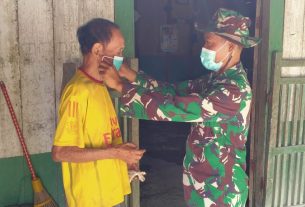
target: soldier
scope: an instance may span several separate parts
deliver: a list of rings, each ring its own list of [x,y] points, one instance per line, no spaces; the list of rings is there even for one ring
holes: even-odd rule
[[[184,193],[187,206],[192,207],[219,207],[227,206],[238,207],[245,206],[248,195],[248,178],[245,172],[246,168],[246,151],[245,144],[247,140],[252,92],[240,59],[240,55],[243,48],[252,47],[259,43],[259,38],[249,37],[250,19],[237,12],[221,8],[215,14],[208,27],[204,30],[197,25],[198,31],[203,31],[205,41],[200,56],[203,66],[207,69],[213,71],[209,76],[176,84],[164,83],[153,79],[141,72],[137,75],[124,64],[117,74],[114,68],[105,63],[101,63],[101,72],[105,83],[110,87],[122,93],[121,104],[121,110],[125,115],[143,119],[162,121],[169,121],[192,122],[193,124],[187,140],[183,176]],[[129,82],[123,82],[119,76],[126,78]]]

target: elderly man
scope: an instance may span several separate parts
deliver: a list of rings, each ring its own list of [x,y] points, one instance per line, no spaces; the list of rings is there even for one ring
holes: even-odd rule
[[[131,166],[137,164],[143,155],[144,150],[139,150],[136,145],[129,143],[123,143],[118,121],[112,102],[106,87],[101,79],[99,72],[99,63],[103,60],[112,61],[118,69],[123,59],[121,56],[125,45],[124,39],[118,26],[108,20],[100,18],[96,18],[91,20],[77,29],[77,35],[83,56],[83,62],[71,80],[64,89],[59,108],[59,120],[54,139],[54,145],[52,151],[53,159],[58,162],[62,162],[63,179],[66,198],[69,207],[123,207],[124,196],[131,192],[127,168],[127,165]]]
[[[248,28],[250,24],[250,19],[241,15],[237,12],[225,9],[219,9],[214,16],[208,27],[203,30],[197,25],[198,31],[203,31],[205,41],[203,45],[200,57],[203,65],[206,69],[213,71],[209,76],[176,84],[162,83],[151,78],[142,73],[137,74],[123,65],[118,74],[112,67],[105,63],[101,64],[101,72],[104,80],[107,85],[122,93],[122,105],[121,110],[124,114],[142,119],[165,121],[194,122],[187,140],[186,151],[184,162],[183,180],[185,199],[188,206],[193,207],[202,207],[213,206],[217,207],[228,206],[240,207],[245,205],[248,194],[248,179],[245,172],[246,166],[246,150],[245,145],[249,127],[249,118],[252,93],[246,74],[240,61],[240,56],[243,48],[258,45],[259,39],[249,36]],[[127,83],[122,81],[118,75],[127,79]]]

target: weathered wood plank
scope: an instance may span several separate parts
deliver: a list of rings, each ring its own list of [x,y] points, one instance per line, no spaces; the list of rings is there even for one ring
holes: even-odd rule
[[[300,99],[299,92],[300,86],[299,84],[295,84],[294,86],[294,90],[292,103],[293,103],[292,107],[291,127],[292,132],[291,135],[291,145],[296,145],[297,143],[297,135],[298,129],[297,124],[300,117],[299,116],[300,110],[299,105]]]
[[[304,30],[304,23],[305,5],[305,1],[286,0],[285,3],[285,13],[284,26],[283,49],[283,57],[286,58],[300,58],[304,57],[302,53],[305,42],[303,42]]]
[[[304,31],[305,25],[305,1],[301,1],[287,0],[285,3],[285,15],[284,26],[283,49],[283,57],[291,59],[301,58],[305,58],[305,35]],[[296,72],[301,67],[296,67],[292,68],[284,68],[283,75],[287,76],[294,75],[295,77]],[[298,71],[299,75],[304,75],[302,71]]]
[[[90,1],[74,0],[63,0],[61,1],[53,1],[54,25],[55,58],[55,76],[56,98],[56,112],[60,96],[60,92],[62,87],[63,71],[63,64],[67,62],[72,62],[78,64],[80,63],[81,55],[79,51],[79,47],[76,35],[76,31],[78,27],[84,23],[92,18],[99,17],[114,20],[114,5],[113,0],[94,0]]]
[[[281,168],[281,156],[277,156],[273,159],[275,159],[274,165],[275,163],[274,174],[274,189],[272,197],[272,206],[276,206],[278,205],[280,189],[281,181],[281,172],[280,174]]]
[[[301,164],[302,168],[300,173],[301,175],[300,184],[301,188],[299,194],[300,192],[300,203],[304,203],[305,201],[305,187],[304,189],[305,183],[305,153],[301,153]]]
[[[281,147],[284,142],[283,125],[284,127],[285,119],[284,119],[286,112],[287,108],[285,100],[286,100],[285,96],[287,93],[286,94],[286,89],[285,85],[281,85],[280,88],[280,102],[279,107],[280,107],[278,115],[279,116],[278,127],[277,132],[278,130],[277,145],[275,146],[280,147]]]
[[[303,20],[303,24],[301,28],[303,29],[302,45],[302,57],[305,57],[305,29],[304,31],[305,25],[305,2],[303,1],[304,4],[302,6],[304,7],[300,8],[299,9],[299,10],[303,10],[304,11],[302,19]]]
[[[1,0],[0,3],[0,72],[0,80],[4,81],[6,85],[9,94],[16,114],[19,121],[21,124],[21,108],[20,85],[19,57],[18,41],[17,26],[18,28],[17,17],[17,5],[16,1],[6,0]],[[0,93],[0,158],[6,157],[17,156],[22,154],[21,148],[7,107],[5,101],[1,92]]]
[[[282,154],[286,154],[299,153],[305,152],[305,144],[301,145],[291,146],[287,146],[278,148],[274,148],[271,150],[271,154],[274,156]]]
[[[303,77],[304,79],[305,75],[305,68],[294,67],[286,68],[288,67],[283,67],[281,72],[281,76],[286,78],[288,80],[292,78],[290,77]],[[305,60],[304,63],[305,65]]]
[[[301,169],[301,153],[298,153],[295,155],[296,159],[296,166],[295,173],[294,188],[293,199],[293,203],[291,204],[296,205],[297,205],[300,199],[300,192],[301,188],[303,188],[305,187],[300,185],[300,181],[302,176],[300,173]]]
[[[54,70],[53,64],[54,60],[53,41],[52,1],[53,0],[19,0],[18,3],[19,40],[20,46],[20,60],[22,109],[23,125],[24,133],[30,153],[40,153],[50,151],[55,127],[55,103],[54,96],[55,92],[54,87]]]
[[[302,90],[301,94],[302,98],[301,101],[302,101],[300,105],[301,106],[300,115],[300,121],[299,136],[299,140],[298,144],[304,144],[305,146],[305,131],[304,127],[305,123],[305,106],[304,108],[305,104],[305,84],[302,84]]]

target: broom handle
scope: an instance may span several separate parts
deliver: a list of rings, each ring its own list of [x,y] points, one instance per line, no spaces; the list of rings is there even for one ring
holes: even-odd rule
[[[0,81],[0,86],[5,99],[15,128],[20,142],[26,162],[32,177],[32,181],[33,180],[37,179],[37,177],[30,159],[30,157],[25,141],[24,137],[18,123],[18,121],[9,96],[5,85],[3,81]]]

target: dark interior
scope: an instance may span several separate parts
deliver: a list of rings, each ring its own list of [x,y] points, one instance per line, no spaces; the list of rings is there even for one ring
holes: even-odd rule
[[[135,0],[135,25],[136,57],[139,58],[139,68],[156,79],[173,83],[181,81],[195,78],[208,73],[201,65],[199,56],[202,45],[202,35],[195,30],[193,26],[195,22],[206,24],[216,10],[221,7],[233,9],[251,18],[252,22],[250,32],[254,37],[256,9],[256,0],[152,0]],[[141,184],[141,201],[144,207],[155,206],[151,200],[161,200],[166,198],[170,199],[174,196],[180,196],[179,201],[183,202],[183,194],[181,177],[182,171],[182,164],[185,151],[185,144],[190,128],[190,123],[164,122],[159,122],[140,120],[140,147],[146,149],[147,151],[141,163],[141,169],[147,172],[147,181]],[[242,54],[242,63],[247,70],[248,78],[252,84],[253,53],[253,49],[245,49]],[[154,173],[163,174],[159,171],[163,169],[166,176],[166,166],[171,164],[178,167],[176,173],[171,172],[169,176],[178,176],[174,179],[168,179],[164,177],[155,181],[154,178]],[[174,30],[172,39],[168,40],[162,31],[169,25],[170,29]],[[249,156],[250,142],[248,138],[247,147]],[[158,192],[161,188],[165,192]],[[158,165],[162,165],[161,169]]]

